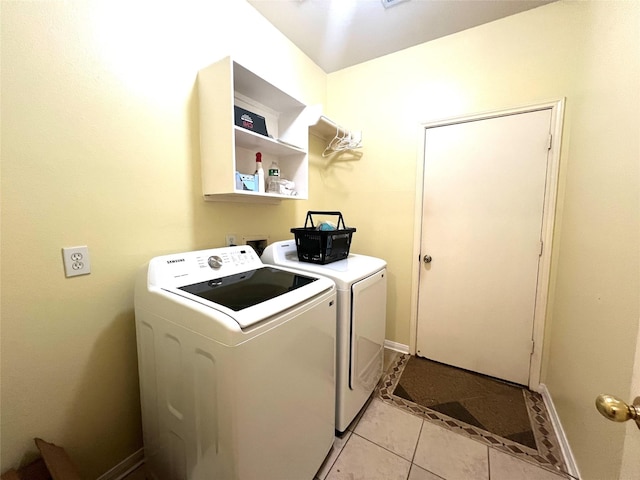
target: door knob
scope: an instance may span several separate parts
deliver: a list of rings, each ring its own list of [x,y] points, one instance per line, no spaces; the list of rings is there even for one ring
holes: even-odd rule
[[[431,263],[432,259],[433,258],[429,255],[424,255],[423,260],[425,264],[427,264]]]
[[[620,399],[614,396],[602,394],[597,397],[595,402],[597,410],[607,419],[618,422],[622,422],[633,419],[640,429],[640,397],[636,397],[633,404],[629,405]]]

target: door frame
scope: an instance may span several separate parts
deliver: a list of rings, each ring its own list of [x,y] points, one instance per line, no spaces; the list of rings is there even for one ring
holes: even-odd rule
[[[552,141],[549,153],[549,161],[545,185],[544,202],[541,237],[544,245],[538,268],[538,277],[533,325],[533,337],[534,345],[530,363],[528,388],[538,391],[540,383],[545,326],[547,313],[547,306],[551,276],[551,259],[553,247],[553,239],[557,200],[560,157],[562,145],[562,132],[564,115],[565,97],[559,99],[530,105],[451,118],[423,123],[419,127],[418,137],[420,142],[416,170],[416,190],[414,218],[414,238],[413,255],[414,261],[412,271],[410,337],[409,352],[414,356],[416,352],[418,319],[418,297],[421,265],[421,247],[425,160],[425,143],[427,129],[449,125],[537,111],[551,109],[551,123]]]

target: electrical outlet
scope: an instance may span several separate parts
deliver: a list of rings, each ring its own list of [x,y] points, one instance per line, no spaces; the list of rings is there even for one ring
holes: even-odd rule
[[[90,274],[90,260],[88,248],[87,246],[77,246],[75,247],[70,247],[62,248],[63,260],[65,272],[65,276],[69,277]]]
[[[233,246],[237,245],[237,239],[236,234],[226,234],[226,246]]]

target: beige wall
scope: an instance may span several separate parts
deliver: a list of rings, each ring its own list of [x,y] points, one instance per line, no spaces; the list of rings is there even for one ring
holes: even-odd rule
[[[640,311],[640,3],[600,2],[586,8],[583,17],[586,30],[580,38],[582,51],[576,87],[572,121],[566,128],[570,133],[567,173],[553,301],[551,305],[551,322],[546,381],[565,425],[585,478],[609,478],[618,472],[622,458],[625,427],[605,421],[594,411],[593,402],[599,393],[612,393],[630,402],[640,392],[631,390],[632,372]],[[633,476],[619,477],[625,480],[640,477],[640,466],[636,460]]]
[[[601,419],[592,404],[597,394],[605,390],[631,400],[629,388],[639,313],[640,293],[639,232],[640,212],[639,189],[640,75],[640,4],[636,2],[558,2],[328,75],[328,114],[353,128],[363,128],[365,147],[361,161],[336,163],[323,174],[325,189],[349,215],[349,221],[358,227],[356,248],[389,261],[390,281],[387,338],[408,345],[409,329],[416,163],[419,149],[419,123],[531,104],[567,97],[561,161],[559,202],[553,258],[551,296],[544,353],[543,381],[548,385],[585,479],[615,479],[619,471],[624,429]]]
[[[348,225],[357,226],[353,250],[382,257],[389,261],[388,339],[408,344],[409,332],[415,178],[420,122],[567,97],[550,311],[543,377],[550,389],[585,479],[615,478],[620,462],[624,431],[599,419],[591,403],[600,390],[628,397],[639,301],[638,109],[640,5],[636,2],[565,2],[553,4],[331,74],[327,77],[242,1],[220,12],[215,2],[187,1],[174,8],[141,2],[2,2],[2,181],[1,470],[17,465],[33,454],[34,435],[65,445],[88,479],[99,475],[141,447],[131,280],[140,265],[156,254],[222,245],[225,233],[267,233],[273,240],[289,237],[289,227],[300,224],[308,208],[342,209]],[[254,65],[263,76],[293,91],[308,103],[324,102],[327,83],[327,114],[339,123],[364,131],[363,158],[321,159],[322,142],[312,136],[310,201],[268,206],[203,203],[200,192],[195,71],[229,52]],[[60,247],[88,244],[94,272],[86,277],[64,279]],[[625,365],[621,370],[605,369],[597,362],[602,358]],[[257,39],[249,44],[247,31]]]
[[[196,71],[228,53],[251,65],[266,78],[311,104],[324,102],[326,75],[245,2],[226,3],[222,10],[216,1],[156,2],[2,1],[2,106],[2,365],[1,429],[2,471],[33,458],[35,435],[65,446],[85,478],[95,478],[142,447],[133,309],[133,277],[142,264],[154,255],[223,245],[225,233],[266,234],[274,240],[290,237],[289,227],[300,225],[309,206],[321,201],[322,192],[312,187],[310,202],[284,202],[279,206],[204,203],[200,189]],[[88,244],[93,271],[88,277],[64,278],[60,247]],[[312,182],[320,175],[313,167]]]

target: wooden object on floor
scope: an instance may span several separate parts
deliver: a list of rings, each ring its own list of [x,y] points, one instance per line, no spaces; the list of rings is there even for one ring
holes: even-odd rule
[[[36,437],[35,442],[49,471],[53,480],[82,480],[77,469],[66,452],[63,448],[47,442]]]
[[[42,457],[27,465],[18,470],[12,469],[1,475],[0,480],[82,480],[76,467],[71,460],[69,456],[63,448],[47,442],[39,438],[35,438],[35,443]]]

